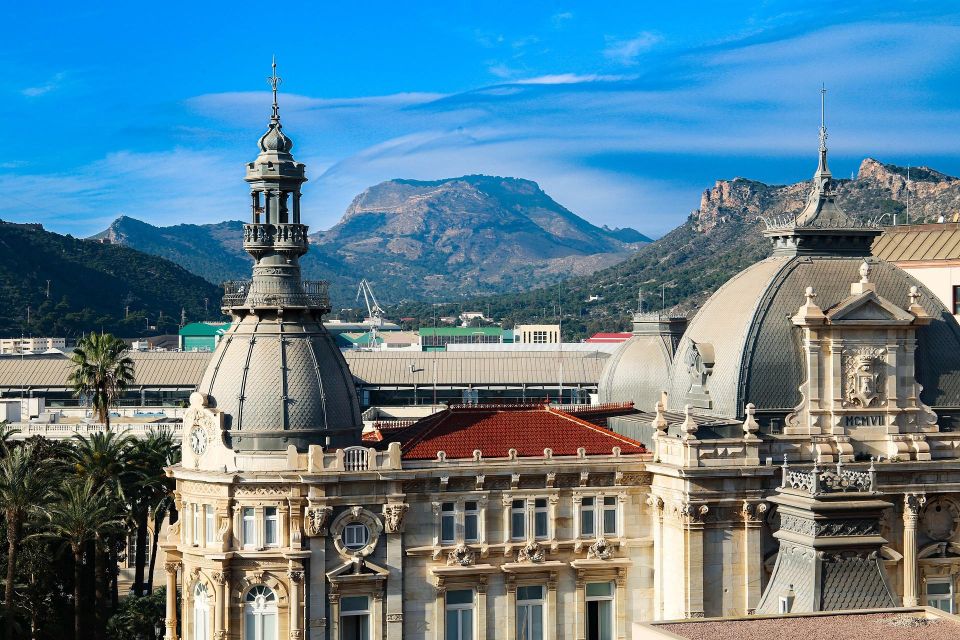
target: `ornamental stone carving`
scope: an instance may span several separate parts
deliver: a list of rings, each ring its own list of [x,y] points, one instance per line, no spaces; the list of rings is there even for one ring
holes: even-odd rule
[[[604,537],[601,536],[588,548],[587,557],[588,559],[609,560],[613,555],[613,550]]]
[[[307,536],[315,537],[316,536],[325,535],[328,523],[333,510],[328,506],[315,506],[311,507],[307,507],[305,511],[304,524],[304,529]]]
[[[927,504],[923,511],[922,522],[922,531],[933,540],[943,542],[951,540],[956,535],[960,518],[960,509],[954,501],[944,497],[936,497]]]
[[[545,550],[539,542],[533,541],[524,545],[519,551],[517,557],[517,563],[542,563],[545,559]]]
[[[475,565],[476,553],[464,543],[459,543],[453,550],[448,553],[446,564],[449,566],[461,566],[465,567]]]
[[[881,406],[885,404],[884,384],[884,363],[882,357],[885,353],[885,349],[877,348],[862,347],[857,349],[848,349],[843,352],[844,374],[844,406],[864,408],[875,406]]]
[[[399,533],[403,531],[403,526],[406,514],[410,506],[402,503],[391,503],[383,505],[383,513],[385,525],[385,531],[388,533]]]

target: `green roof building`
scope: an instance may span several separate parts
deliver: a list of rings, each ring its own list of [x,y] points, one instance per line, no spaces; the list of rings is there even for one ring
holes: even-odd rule
[[[179,334],[180,349],[183,351],[213,351],[218,343],[225,330],[230,326],[230,323],[220,323],[194,322],[186,325],[180,329]]]

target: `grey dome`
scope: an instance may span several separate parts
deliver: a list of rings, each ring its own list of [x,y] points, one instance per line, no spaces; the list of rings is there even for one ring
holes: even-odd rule
[[[799,332],[790,319],[804,302],[805,287],[815,287],[818,305],[825,310],[849,296],[850,284],[860,279],[859,268],[865,258],[830,255],[775,255],[751,266],[726,282],[703,306],[688,327],[671,368],[669,410],[682,410],[685,404],[693,404],[698,413],[730,418],[743,418],[745,403],[755,403],[758,413],[772,417],[786,414],[801,401],[799,388],[806,378]],[[921,304],[934,319],[929,325],[917,329],[916,378],[923,387],[921,400],[935,409],[960,407],[960,326],[935,295],[899,267],[875,258],[867,258],[872,266],[869,279],[876,284],[877,294],[897,304],[906,305],[910,286],[918,287]],[[694,382],[691,370],[697,360],[697,353],[708,354],[712,369],[701,389],[706,393],[692,393]]]
[[[252,313],[233,323],[221,340],[197,390],[208,395],[211,404],[225,413],[225,425],[233,448],[237,450],[281,450],[291,443],[302,449],[311,444],[339,444],[355,440],[363,425],[353,379],[342,355],[330,335],[319,321],[300,318],[283,321],[259,319]]]
[[[598,400],[602,403],[618,403],[633,402],[636,408],[645,411],[652,411],[662,391],[668,389],[671,363],[680,337],[686,324],[686,319],[662,317],[658,314],[637,314],[634,318],[633,335],[610,356],[601,374],[598,386]]]

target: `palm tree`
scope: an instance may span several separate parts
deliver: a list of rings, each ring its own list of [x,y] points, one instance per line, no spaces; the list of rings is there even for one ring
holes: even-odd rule
[[[42,509],[51,493],[51,474],[45,465],[38,464],[33,458],[31,448],[21,447],[11,450],[3,446],[3,456],[0,460],[0,505],[4,512],[6,519],[8,553],[6,579],[4,590],[4,600],[6,611],[6,636],[9,640],[13,639],[13,594],[18,551],[22,542],[24,526],[28,518]]]
[[[83,595],[82,580],[83,551],[88,544],[102,545],[103,536],[115,534],[123,531],[124,517],[116,498],[107,490],[95,486],[92,478],[88,477],[83,481],[75,480],[66,484],[61,491],[60,500],[52,505],[48,510],[47,536],[63,541],[70,549],[73,556],[74,574],[74,637],[78,640],[85,637],[82,630]],[[95,603],[96,608],[103,603]]]
[[[105,431],[85,436],[78,434],[72,439],[73,445],[68,452],[67,461],[71,471],[80,479],[89,479],[93,488],[104,492],[117,502],[118,509],[125,506],[128,498],[142,475],[139,469],[130,463],[135,439],[128,434]],[[105,625],[105,615],[108,609],[107,598],[108,588],[112,594],[111,602],[117,601],[117,541],[123,539],[122,531],[103,532],[98,543],[94,545],[94,573],[96,629],[99,634]]]
[[[127,347],[123,341],[110,334],[101,334],[91,333],[80,339],[70,358],[74,367],[68,378],[77,397],[84,396],[89,398],[100,422],[104,423],[108,432],[110,425],[110,407],[116,403],[130,384],[134,382],[134,364],[132,359],[126,355]]]
[[[165,468],[179,461],[179,445],[169,429],[149,430],[147,437],[132,443],[129,457],[130,463],[138,472],[138,478],[129,491],[128,498],[131,509],[132,527],[135,531],[136,539],[134,590],[137,595],[143,595],[145,590],[145,581],[144,576],[150,515],[157,513],[158,508],[173,491],[175,487],[174,481],[166,476]],[[157,538],[157,529],[162,521],[162,513],[155,523],[154,542]]]

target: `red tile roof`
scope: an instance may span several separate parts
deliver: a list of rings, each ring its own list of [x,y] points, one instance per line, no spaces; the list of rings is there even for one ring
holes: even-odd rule
[[[473,458],[473,450],[480,450],[485,458],[506,457],[510,449],[516,449],[518,457],[543,457],[545,448],[550,448],[556,456],[577,455],[578,448],[583,447],[588,455],[611,455],[613,447],[619,447],[623,455],[647,452],[642,444],[559,409],[543,406],[522,405],[517,407],[498,405],[454,406],[419,421],[401,433],[385,434],[388,440],[400,441],[403,458],[413,460],[436,459],[438,451],[444,451],[448,459]]]

